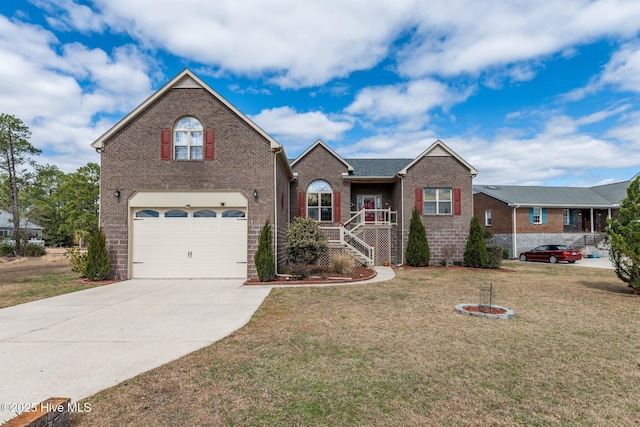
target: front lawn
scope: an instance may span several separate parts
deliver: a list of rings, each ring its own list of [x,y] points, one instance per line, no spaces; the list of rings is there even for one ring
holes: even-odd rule
[[[535,264],[506,261],[507,271],[437,268],[400,270],[393,282],[317,288],[275,288],[247,326],[217,343],[88,398],[92,412],[72,415],[72,425],[253,425],[276,426],[350,425],[391,426],[459,425],[588,426],[635,425],[640,424],[640,301],[611,271],[562,265]],[[496,303],[514,309],[518,316],[512,320],[494,320],[456,314],[454,304],[479,302],[479,286],[492,283],[496,291]]]
[[[84,284],[80,282],[78,273],[72,272],[68,261],[60,255],[48,256],[35,258],[2,259],[0,263],[0,308],[11,306],[93,287],[93,285]]]

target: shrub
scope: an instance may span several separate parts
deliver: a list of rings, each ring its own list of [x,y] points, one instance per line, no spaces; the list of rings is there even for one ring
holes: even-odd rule
[[[291,263],[288,265],[288,269],[291,275],[298,279],[303,280],[307,278],[311,275],[311,270],[309,265],[305,263]]]
[[[84,276],[89,280],[94,281],[103,280],[108,276],[110,269],[110,259],[107,248],[105,235],[102,229],[100,227],[91,237],[89,243],[87,252],[86,265],[84,271]]]
[[[87,257],[87,253],[82,251],[78,248],[66,248],[66,254],[70,262],[72,271],[84,274],[86,267]]]
[[[353,258],[346,254],[339,254],[332,257],[330,261],[330,269],[332,273],[340,275],[351,275],[355,271],[355,267]]]
[[[498,245],[491,244],[486,246],[488,258],[487,268],[497,269],[501,267],[502,261],[504,257],[503,253],[505,249]],[[508,255],[508,250],[507,253]]]
[[[287,241],[286,245],[287,251],[287,260],[289,263],[296,264],[302,263],[307,264],[315,264],[321,255],[325,253],[327,249],[327,237],[325,232],[320,228],[316,222],[309,218],[295,217],[287,229]]]
[[[15,255],[15,247],[12,245],[7,244],[3,244],[1,245],[0,246],[0,256]]]
[[[272,243],[272,234],[269,220],[268,219],[260,232],[258,248],[255,254],[255,264],[258,276],[261,282],[273,281],[276,277],[276,268]]]
[[[483,231],[478,218],[474,216],[471,221],[470,225],[469,236],[464,254],[464,261],[465,265],[476,268],[486,268],[489,262],[488,257],[486,244],[484,238]]]
[[[430,255],[430,251],[425,228],[421,221],[418,211],[414,207],[410,223],[406,254],[405,258],[408,265],[423,267],[429,265]]]
[[[46,249],[42,246],[34,244],[28,244],[21,246],[20,251],[22,256],[31,257],[40,257],[46,255]]]

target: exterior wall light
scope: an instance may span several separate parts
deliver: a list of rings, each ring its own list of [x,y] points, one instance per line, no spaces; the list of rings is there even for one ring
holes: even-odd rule
[[[121,191],[117,189],[114,192],[114,196],[118,199],[120,199],[121,195]]]
[[[258,198],[258,194],[257,189],[254,189],[253,194],[254,199],[257,199]]]

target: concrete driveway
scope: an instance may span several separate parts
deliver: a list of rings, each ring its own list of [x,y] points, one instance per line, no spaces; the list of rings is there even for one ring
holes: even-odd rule
[[[38,403],[49,397],[70,397],[74,402],[143,372],[162,365],[214,342],[230,334],[247,323],[272,289],[266,286],[250,287],[242,285],[242,280],[130,280],[122,282],[7,308],[0,310],[0,405],[0,423],[16,415],[5,404]]]

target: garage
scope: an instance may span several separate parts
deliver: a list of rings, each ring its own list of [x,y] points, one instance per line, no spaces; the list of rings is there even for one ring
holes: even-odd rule
[[[130,200],[131,278],[247,278],[247,213],[246,200],[240,193],[216,192],[197,193],[138,193]]]

